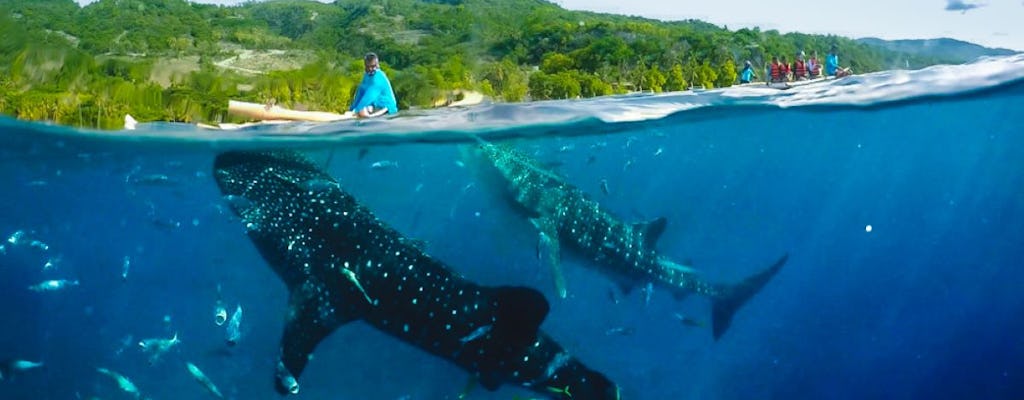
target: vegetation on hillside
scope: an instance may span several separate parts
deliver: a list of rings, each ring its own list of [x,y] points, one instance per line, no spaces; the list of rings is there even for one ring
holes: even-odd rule
[[[570,11],[543,0],[339,0],[330,5],[308,0],[274,0],[229,7],[188,3],[184,0],[100,0],[81,8],[72,0],[4,0],[0,6],[0,112],[21,118],[88,127],[117,128],[127,112],[141,120],[194,121],[225,121],[228,98],[262,102],[272,100],[287,107],[339,111],[346,108],[362,75],[361,56],[370,51],[380,54],[402,108],[431,106],[457,89],[478,90],[499,101],[515,101],[588,97],[633,91],[676,91],[695,86],[721,87],[733,84],[743,60],[751,60],[759,69],[774,55],[792,56],[800,50],[825,52],[833,43],[839,46],[844,62],[860,72],[883,69],[896,61],[893,53],[837,36],[790,34],[750,29],[732,31],[699,21],[662,22],[640,18]],[[245,51],[302,51],[305,66],[261,71],[225,67],[226,63],[244,61]],[[171,60],[196,59],[192,67],[170,72]],[[917,64],[920,60],[901,58],[897,61]]]

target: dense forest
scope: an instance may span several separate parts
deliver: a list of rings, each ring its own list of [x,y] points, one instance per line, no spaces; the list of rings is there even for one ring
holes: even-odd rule
[[[695,87],[722,87],[732,85],[744,60],[750,60],[760,70],[773,55],[790,57],[801,50],[825,53],[832,44],[838,46],[844,64],[861,73],[897,66],[921,67],[946,60],[902,54],[842,37],[741,29],[736,31],[695,20],[671,22],[567,10],[543,0],[338,0],[331,5],[308,0],[276,0],[231,6],[193,4],[183,0],[99,0],[82,8],[72,0],[3,0],[0,9],[0,112],[19,118],[106,129],[120,127],[127,112],[141,121],[226,121],[227,99],[271,102],[292,108],[340,111],[346,108],[362,75],[362,54],[377,52],[403,109],[441,104],[460,90],[480,91],[498,102],[588,97],[635,91],[675,91]],[[255,54],[267,63],[256,68],[245,63]]]

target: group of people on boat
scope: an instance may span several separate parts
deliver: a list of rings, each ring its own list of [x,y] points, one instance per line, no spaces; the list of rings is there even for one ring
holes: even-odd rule
[[[850,68],[840,68],[837,52],[837,46],[833,45],[823,64],[819,61],[817,51],[812,52],[811,58],[806,58],[804,51],[797,52],[796,59],[792,64],[788,63],[785,56],[773,56],[770,64],[766,65],[766,73],[767,83],[783,83],[793,81],[811,80],[819,78],[823,75],[837,78],[851,74]],[[751,83],[757,76],[749,60],[747,60],[740,74],[740,84]]]

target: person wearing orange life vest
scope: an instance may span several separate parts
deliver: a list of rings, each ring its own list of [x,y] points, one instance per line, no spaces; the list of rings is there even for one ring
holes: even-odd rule
[[[783,70],[782,65],[779,61],[778,56],[773,56],[771,63],[769,67],[769,82],[782,82]]]
[[[810,59],[808,59],[806,65],[807,65],[808,75],[810,79],[815,79],[821,75],[821,65],[818,59],[817,51],[813,51]]]
[[[801,51],[796,54],[796,59],[792,65],[793,80],[804,80],[808,78],[808,72],[807,67],[804,60],[804,53],[805,52]]]
[[[790,76],[791,70],[787,60],[785,56],[782,56],[780,59],[781,68],[782,72],[781,77],[781,82],[787,82],[790,80]]]

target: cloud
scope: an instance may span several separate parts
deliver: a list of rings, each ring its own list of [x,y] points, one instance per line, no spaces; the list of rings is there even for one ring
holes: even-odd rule
[[[944,10],[951,11],[960,11],[965,14],[969,10],[979,8],[984,6],[984,4],[978,3],[969,3],[963,0],[947,0],[947,4]]]

